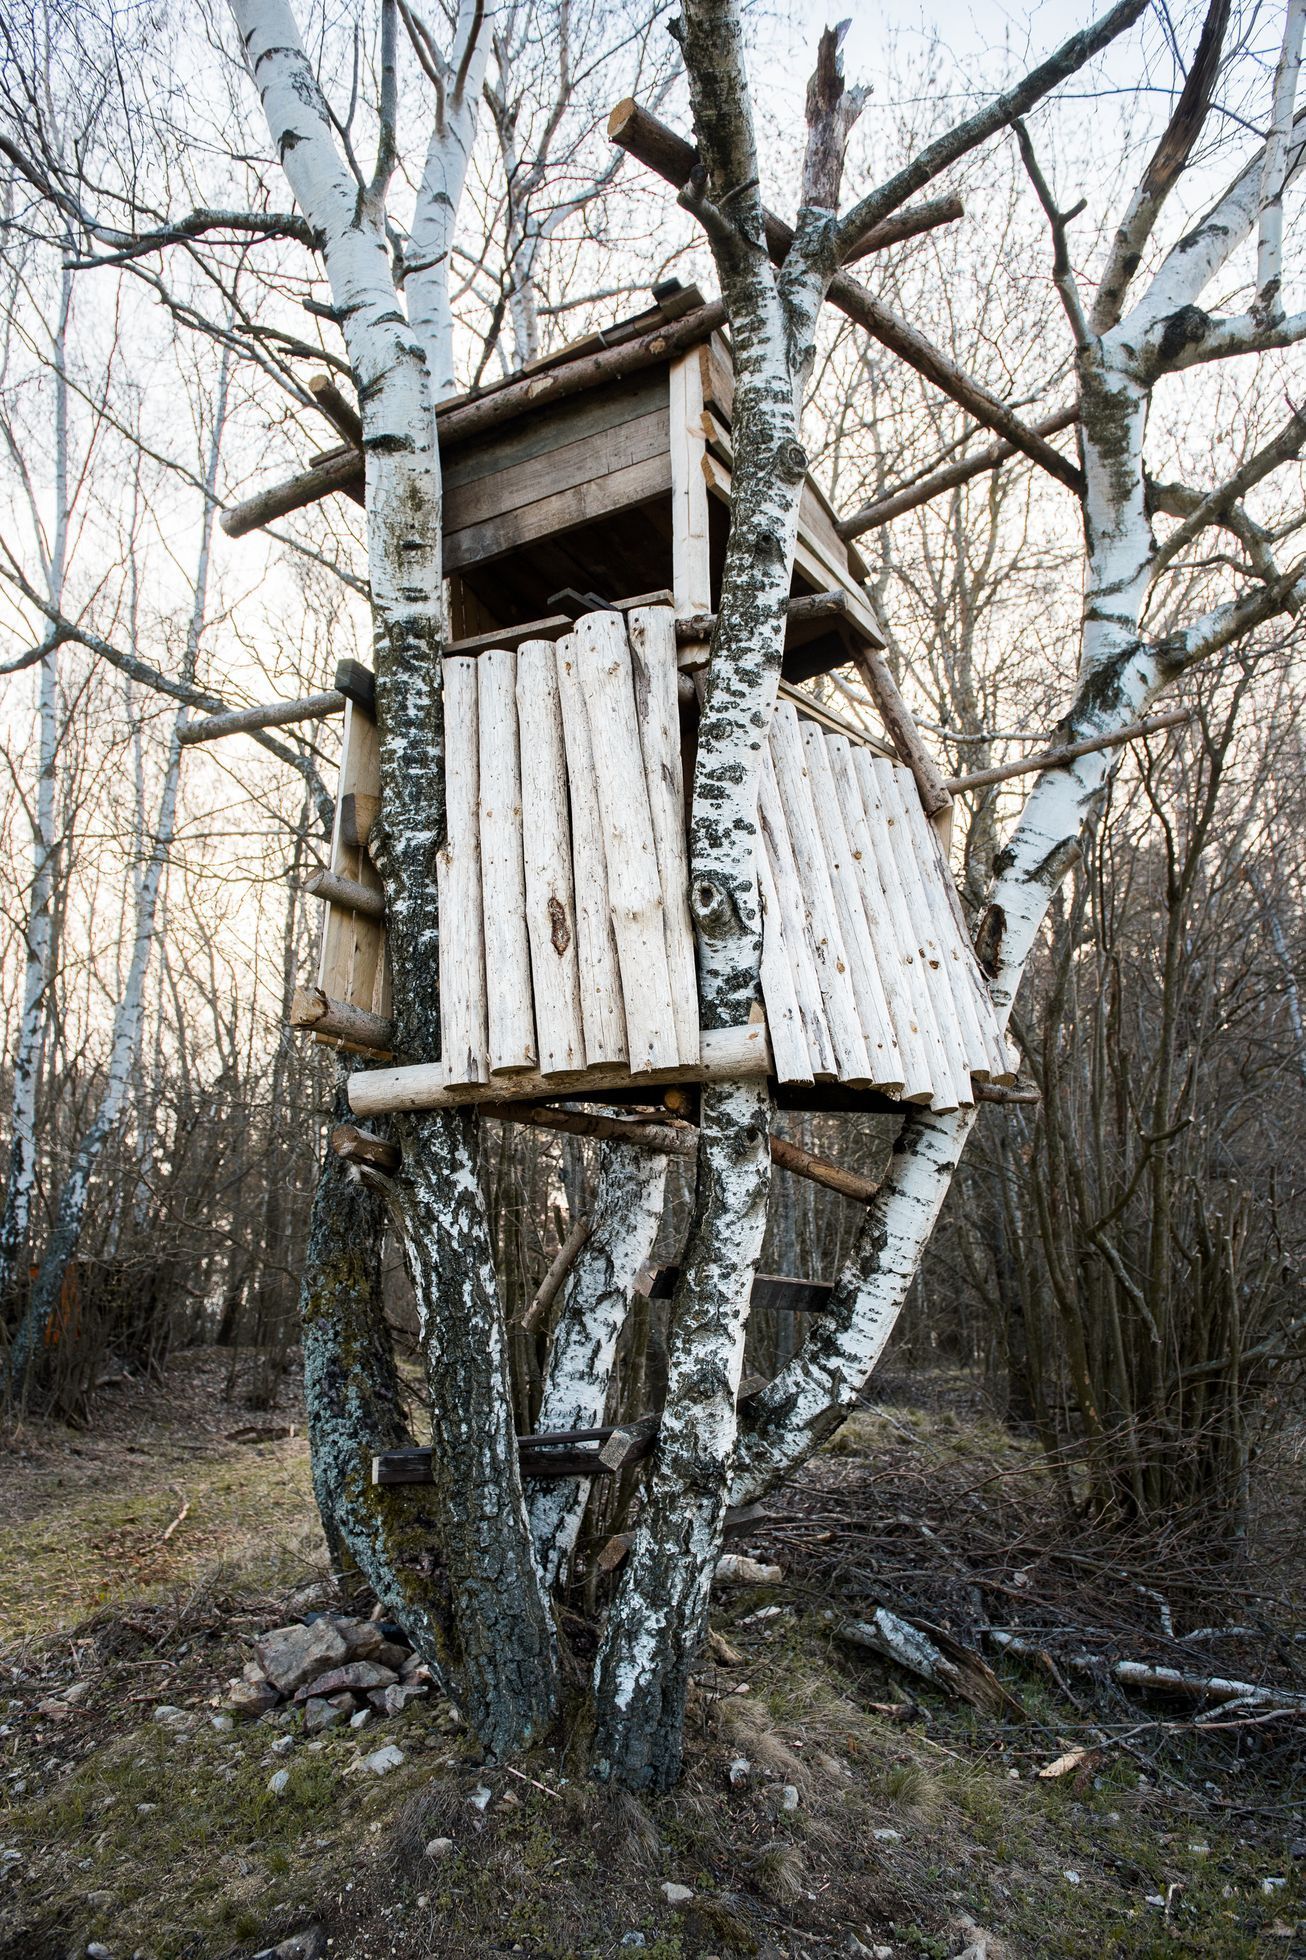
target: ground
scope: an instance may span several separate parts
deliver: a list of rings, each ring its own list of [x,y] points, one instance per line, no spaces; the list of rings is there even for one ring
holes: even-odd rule
[[[333,1960],[520,1953],[542,1960],[639,1950],[660,1960],[719,1955],[1068,1956],[1241,1955],[1306,1951],[1300,1721],[1250,1710],[1204,1727],[1196,1703],[1146,1704],[1068,1677],[1050,1630],[1044,1667],[995,1662],[1000,1688],[977,1675],[979,1708],[906,1676],[843,1638],[846,1624],[884,1602],[977,1648],[979,1619],[1005,1596],[1025,1628],[1071,1620],[1075,1644],[1173,1662],[1194,1604],[1176,1584],[1165,1596],[1175,1638],[1146,1632],[1158,1609],[1133,1552],[1082,1535],[1069,1547],[1032,1448],[988,1417],[972,1385],[953,1378],[890,1382],[743,1545],[784,1568],[779,1586],[718,1588],[713,1640],[691,1706],[685,1782],[672,1797],[641,1805],[588,1783],[567,1748],[487,1772],[445,1702],[420,1703],[393,1721],[307,1740],[286,1716],[226,1727],[222,1699],[258,1632],[322,1605],[361,1603],[331,1578],[312,1506],[301,1417],[289,1382],[270,1415],[224,1399],[229,1356],[176,1356],[163,1385],[107,1388],[88,1433],[24,1425],[7,1439],[6,1523],[0,1534],[0,1790],[0,1957],[59,1960],[95,1949],[117,1960],[240,1960],[297,1933]],[[1251,1610],[1271,1632],[1224,1644],[1220,1659],[1287,1686],[1303,1640],[1284,1572]],[[1246,1593],[1211,1601],[1201,1579],[1208,1618],[1247,1617]],[[404,1759],[382,1774],[365,1759],[388,1742]]]

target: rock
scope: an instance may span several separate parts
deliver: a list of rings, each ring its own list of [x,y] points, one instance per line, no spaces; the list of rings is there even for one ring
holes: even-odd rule
[[[224,1732],[232,1730],[234,1726],[234,1721],[232,1715],[225,1713],[210,1714],[209,1720],[212,1727],[217,1731]]]
[[[395,1684],[397,1677],[395,1671],[370,1660],[353,1662],[332,1668],[298,1689],[295,1695],[296,1702],[301,1703],[314,1696],[329,1698],[344,1691],[366,1692]]]
[[[275,1756],[286,1756],[294,1749],[295,1739],[293,1735],[286,1735],[276,1739],[271,1745],[270,1752]]]
[[[376,1775],[384,1775],[402,1765],[406,1759],[403,1751],[393,1744],[388,1744],[365,1758],[363,1766]]]
[[[255,1662],[251,1661],[244,1664],[242,1671],[242,1678],[247,1682],[257,1685],[266,1684],[267,1677],[261,1667]]]
[[[266,1787],[271,1794],[278,1795],[282,1794],[287,1787],[290,1777],[289,1769],[283,1768],[278,1770],[270,1777]]]
[[[158,1809],[158,1805],[153,1802],[142,1801],[137,1803],[136,1808],[137,1813],[141,1815],[147,1815],[153,1813]]]
[[[110,1950],[100,1942],[90,1942],[84,1950],[88,1960],[112,1960]]]
[[[400,1667],[401,1678],[406,1681],[417,1678],[428,1682],[433,1678],[428,1664],[416,1651],[410,1651]]]
[[[492,1799],[492,1792],[488,1786],[481,1784],[470,1794],[468,1801],[471,1806],[482,1812],[487,1808]]]
[[[715,1582],[761,1585],[778,1584],[783,1576],[781,1568],[773,1564],[766,1564],[741,1554],[724,1554],[718,1561],[715,1571]]]
[[[296,1625],[271,1631],[256,1643],[256,1656],[268,1680],[284,1695],[291,1695],[305,1683],[347,1661],[348,1645],[340,1629],[323,1617],[310,1626]]]
[[[309,1698],[305,1706],[305,1730],[307,1735],[315,1735],[348,1719],[352,1709],[352,1701],[349,1697],[343,1696],[332,1700],[320,1697]]]
[[[401,1715],[411,1702],[425,1697],[429,1691],[425,1685],[413,1683],[400,1683],[386,1688],[382,1691],[385,1714],[391,1717]]]
[[[319,1960],[326,1949],[326,1935],[320,1927],[311,1927],[282,1941],[274,1947],[262,1950],[254,1956],[254,1960]]]
[[[373,1718],[373,1710],[369,1707],[363,1707],[350,1717],[350,1727],[354,1730],[359,1730],[367,1726]]]
[[[691,1888],[675,1882],[664,1882],[661,1887],[664,1898],[670,1906],[680,1906],[691,1902],[695,1894]]]
[[[454,1839],[447,1837],[437,1837],[428,1842],[425,1848],[425,1856],[434,1862],[438,1862],[448,1858],[453,1852],[455,1848]]]
[[[872,1831],[872,1836],[875,1841],[883,1843],[897,1843],[902,1842],[902,1833],[895,1829],[889,1828],[879,1828]]]
[[[110,1909],[116,1900],[113,1891],[103,1890],[97,1890],[87,1893],[86,1898],[86,1903],[90,1910],[97,1913],[101,1913]]]
[[[781,1794],[781,1809],[786,1812],[794,1812],[799,1808],[800,1798],[799,1792],[796,1786],[792,1784],[787,1784],[782,1787]]]
[[[76,1681],[64,1692],[63,1699],[68,1705],[75,1705],[83,1700],[89,1692],[90,1684],[83,1680]]]
[[[190,1718],[187,1710],[173,1705],[165,1704],[159,1704],[152,1710],[152,1718],[155,1723],[164,1724],[174,1724],[187,1722]]]
[[[647,1944],[645,1936],[641,1931],[633,1930],[623,1935],[620,1943],[622,1947],[643,1949]]]
[[[335,1618],[334,1623],[346,1643],[348,1661],[375,1659],[379,1649],[384,1643],[380,1628],[376,1622],[344,1618]]]
[[[411,1650],[406,1646],[393,1641],[386,1640],[381,1643],[374,1656],[375,1660],[384,1666],[391,1668],[397,1673],[411,1656]]]
[[[280,1699],[276,1689],[266,1680],[258,1684],[243,1679],[229,1681],[227,1699],[229,1708],[233,1714],[255,1719],[266,1714],[277,1706]]]
[[[752,1766],[749,1760],[739,1756],[728,1765],[727,1775],[730,1786],[735,1789],[745,1788],[748,1784]]]

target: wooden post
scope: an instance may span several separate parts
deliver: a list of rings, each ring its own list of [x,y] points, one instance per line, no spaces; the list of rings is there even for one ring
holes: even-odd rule
[[[838,1065],[821,990],[814,936],[775,773],[773,749],[769,743],[759,777],[759,832],[768,862],[766,890],[776,897],[776,918],[806,1046],[810,1076],[817,1080],[837,1077]]]
[[[655,842],[658,874],[664,905],[666,955],[671,988],[678,1059],[693,1060],[699,1052],[699,1023],[695,943],[688,899],[689,862],[678,702],[676,623],[669,607],[638,608],[627,615],[637,719]]]
[[[913,773],[926,815],[933,817],[950,807],[951,796],[933,758],[922,740],[909,710],[886,663],[878,651],[866,646],[859,646],[854,656],[896,753]]]
[[[670,363],[669,390],[672,502],[673,590],[677,612],[686,616],[711,612],[710,552],[708,491],[702,464],[706,448],[701,370],[696,351],[691,351]]]
[[[539,1063],[541,1073],[584,1069],[585,1042],[581,1008],[567,776],[555,649],[551,640],[524,641],[517,650],[516,686],[521,772],[521,808],[526,910]]]
[[[442,1066],[449,1082],[478,1083],[488,1080],[488,1033],[480,836],[479,727],[476,661],[451,657],[443,662],[446,834],[437,861]]]
[[[618,959],[609,902],[606,853],[587,706],[578,668],[576,636],[570,633],[555,643],[568,774],[581,1005],[587,1070],[624,1061],[628,1052]]]

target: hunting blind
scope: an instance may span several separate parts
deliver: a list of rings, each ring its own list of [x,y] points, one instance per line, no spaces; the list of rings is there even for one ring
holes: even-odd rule
[[[884,641],[860,561],[815,482],[804,484],[780,693],[761,777],[757,871],[763,907],[762,1011],[745,1028],[699,1029],[687,827],[700,689],[724,563],[731,479],[732,375],[719,309],[673,283],[655,293],[655,308],[439,411],[450,637],[444,660],[446,834],[439,862],[441,1058],[412,1067],[359,1070],[350,1086],[355,1112],[572,1099],[657,1101],[666,1087],[749,1073],[770,1075],[787,1106],[886,1107],[886,1099],[950,1109],[974,1100],[976,1083],[1010,1083],[1013,1061],[968,936],[935,822],[950,800],[880,657]],[[316,985],[297,996],[294,1020],[324,1038],[377,1056],[388,1049],[390,1005],[382,889],[366,848],[381,793],[369,673],[345,662],[335,694],[302,704],[303,712],[344,708],[343,748],[329,866],[311,883],[326,907]],[[362,495],[357,420],[333,386],[320,385],[317,400],[347,440],[302,475],[227,515],[234,536],[332,491]],[[845,666],[871,691],[890,739],[876,742],[803,690]],[[269,725],[249,712],[215,719],[211,730]]]

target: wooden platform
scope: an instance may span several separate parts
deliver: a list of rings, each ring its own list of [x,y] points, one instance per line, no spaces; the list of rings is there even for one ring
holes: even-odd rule
[[[703,1069],[688,888],[685,750],[678,699],[676,622],[669,606],[585,614],[566,635],[446,658],[444,668],[448,835],[440,860],[442,1084],[469,1097],[576,1092],[586,1084],[691,1079]],[[780,701],[772,726],[759,799],[767,1067],[781,1085],[840,1084],[946,1109],[973,1101],[973,1078],[1009,1081],[1014,1070],[986,985],[970,948],[951,876],[908,771],[871,745],[803,713],[792,698]],[[319,984],[332,999],[383,1016],[388,998],[381,924],[334,902],[326,910]],[[379,790],[374,730],[355,703],[349,704],[332,866],[365,883],[375,878],[356,839]]]

